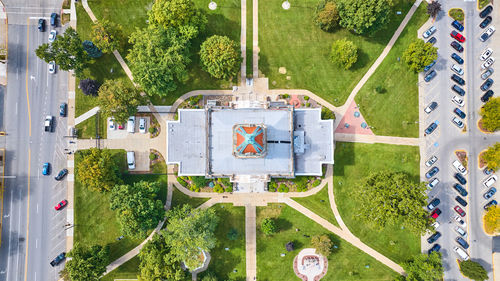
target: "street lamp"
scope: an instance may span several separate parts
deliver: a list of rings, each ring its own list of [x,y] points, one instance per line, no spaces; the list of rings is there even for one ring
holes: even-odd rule
[[[213,1],[211,1],[208,6],[210,10],[215,10],[217,8],[217,4]]]
[[[289,0],[285,0],[282,4],[282,8],[286,10],[290,9],[290,5],[291,6],[289,2],[287,1]]]

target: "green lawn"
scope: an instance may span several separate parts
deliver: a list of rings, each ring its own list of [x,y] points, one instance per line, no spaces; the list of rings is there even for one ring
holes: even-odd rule
[[[428,19],[426,12],[426,4],[419,7],[387,56],[374,73],[355,97],[356,103],[359,104],[361,112],[369,125],[373,127],[374,134],[407,137],[418,137],[419,124],[417,123],[419,119],[418,109],[418,75],[409,69],[406,64],[401,58],[404,51],[412,41],[417,38],[417,31]],[[377,93],[374,88],[380,86],[385,90],[381,93]]]
[[[96,116],[93,116],[88,119],[84,121],[77,125],[76,124],[78,138],[85,139],[93,138],[94,140],[96,137]],[[107,138],[107,126],[105,117],[104,119],[100,114],[99,119],[99,134],[101,138]]]
[[[328,194],[328,185],[325,185],[322,190],[314,195],[306,197],[291,198],[308,209],[335,225],[339,226],[333,213],[330,206]]]
[[[353,194],[354,189],[358,187],[358,182],[371,173],[384,170],[408,172],[417,182],[419,178],[419,148],[415,146],[406,146],[378,144],[345,143],[337,142],[335,153],[334,178],[334,195],[341,217],[351,232],[365,243],[389,258],[398,263],[405,261],[413,255],[420,252],[420,236],[411,233],[397,226],[386,227],[380,232],[370,228],[356,218],[358,202]]]
[[[140,261],[137,255],[131,259],[114,270],[109,273],[105,276],[100,279],[102,281],[114,281],[117,279],[131,279],[135,280],[137,277],[139,273],[139,267]]]
[[[323,31],[313,23],[313,15],[319,0],[305,0],[298,2],[292,2],[290,10],[283,10],[281,6],[283,0],[269,0],[259,4],[259,41],[260,49],[259,70],[269,79],[270,87],[275,88],[308,89],[336,106],[342,105],[352,90],[379,55],[388,42],[413,3],[413,1],[401,0],[394,0],[395,6],[389,23],[386,28],[370,36],[362,36],[356,35],[344,29],[339,29],[331,34]],[[359,47],[358,60],[352,68],[346,71],[330,62],[329,57],[331,45],[334,41],[345,37]],[[279,67],[284,67],[288,70],[285,75],[278,73]],[[396,15],[395,11],[401,11],[402,15]],[[288,75],[291,79],[287,80]]]
[[[185,204],[189,204],[193,207],[197,207],[203,203],[209,200],[209,198],[203,198],[191,197],[183,193],[176,188],[174,187],[173,191],[172,202],[171,207],[173,208],[177,206],[181,206]]]
[[[75,182],[75,242],[89,245],[96,244],[110,244],[110,260],[114,260],[132,249],[145,239],[135,239],[127,237],[119,241],[115,239],[121,235],[119,223],[114,212],[109,208],[109,193],[102,193],[91,191],[84,187],[76,177]],[[166,175],[135,175],[123,174],[122,177],[125,183],[130,184],[136,181],[143,180],[161,182],[164,188],[160,192],[159,197],[164,203],[166,199]],[[126,167],[125,150],[112,150],[113,156],[120,165]],[[75,164],[77,165],[81,158],[81,154],[75,154]],[[122,171],[126,170],[122,168]]]
[[[307,235],[311,236],[325,234],[329,235],[333,243],[336,247],[328,258],[328,273],[320,280],[393,280],[398,275],[393,271],[370,256],[329,232],[320,225],[309,219],[294,209],[283,204],[271,204],[266,207],[258,207],[257,212],[257,225],[263,218],[272,217],[276,218],[279,233],[267,237],[258,230],[257,235],[257,270],[258,280],[264,281],[285,280],[289,281],[296,280],[300,280],[295,274],[293,270],[293,259],[299,253],[301,249],[310,247],[310,238],[303,235]],[[285,248],[285,244],[292,240],[295,246],[295,250],[291,252],[287,252]],[[283,253],[287,254],[284,258],[279,255]],[[301,230],[298,233],[296,227]]]
[[[245,265],[245,211],[244,207],[236,207],[231,204],[218,204],[210,208],[215,208],[220,220],[216,230],[216,234],[218,241],[217,245],[210,253],[212,258],[207,271],[215,273],[219,280],[225,280],[229,279],[239,281],[244,281],[246,276]],[[236,240],[230,240],[227,236],[228,232],[233,228],[237,230],[238,235]],[[201,280],[203,274],[199,275],[198,280]],[[224,250],[229,247],[228,251]]]

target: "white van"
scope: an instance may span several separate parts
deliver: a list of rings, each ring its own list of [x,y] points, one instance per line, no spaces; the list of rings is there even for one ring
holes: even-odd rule
[[[127,157],[128,169],[130,170],[134,170],[135,168],[135,155],[133,151],[129,151],[128,153],[127,151]]]
[[[467,171],[465,167],[457,160],[456,160],[452,163],[453,165],[457,170],[458,171],[463,175],[465,176],[467,173]]]
[[[130,133],[134,133],[135,131],[135,116],[130,116],[127,122],[127,132]]]
[[[490,188],[496,181],[497,180],[497,176],[496,175],[492,175],[486,179],[483,183],[483,184],[486,188]]]
[[[452,249],[465,261],[469,260],[469,255],[461,248],[456,246]]]

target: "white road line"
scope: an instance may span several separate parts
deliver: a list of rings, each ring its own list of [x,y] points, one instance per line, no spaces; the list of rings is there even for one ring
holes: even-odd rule
[[[57,247],[60,245],[62,245],[60,244],[64,242],[64,239],[63,239],[59,242],[53,247],[51,248],[57,251]]]
[[[7,267],[6,269],[7,273],[6,280],[10,280],[9,277],[10,269],[9,271],[10,258],[7,258]],[[13,189],[11,189],[11,193],[10,208],[9,214],[13,213],[12,212],[13,194]],[[11,240],[12,240],[10,236],[9,235],[9,240],[8,253],[11,253]],[[9,221],[9,227],[11,230],[12,226],[12,218],[13,216],[11,214]]]
[[[38,248],[38,239],[35,240],[36,244],[35,242],[35,247]]]
[[[39,205],[37,202],[36,209],[37,215],[39,212]]]

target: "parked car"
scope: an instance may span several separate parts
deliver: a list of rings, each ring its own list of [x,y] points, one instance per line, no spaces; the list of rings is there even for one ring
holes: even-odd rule
[[[55,61],[50,61],[48,64],[48,72],[51,74],[55,74],[56,70],[56,66]]]
[[[462,86],[465,85],[465,80],[463,79],[457,75],[456,74],[452,74],[451,79],[458,84]]]
[[[455,173],[454,176],[460,184],[465,185],[467,182],[465,178],[460,174],[459,173]]]
[[[460,107],[463,107],[465,104],[464,100],[455,95],[454,97],[453,95],[452,101],[457,105]]]
[[[113,118],[111,118],[108,120],[108,124],[109,130],[116,130],[116,125]]]
[[[456,115],[463,119],[467,116],[466,115],[463,111],[458,108],[455,108],[453,111]]]
[[[431,213],[430,216],[435,219],[437,219],[442,212],[441,211],[439,208],[435,208]]]
[[[480,87],[481,90],[484,91],[488,90],[492,85],[494,81],[492,80],[494,79],[488,78]]]
[[[426,82],[430,82],[437,74],[438,73],[434,70],[433,70],[427,74],[424,78],[425,83]]]
[[[38,22],[38,29],[40,32],[44,32],[45,30],[45,19],[39,19]]]
[[[488,48],[484,50],[480,57],[480,61],[481,60],[483,61],[487,59],[492,55],[493,51],[491,48]]]
[[[481,101],[483,102],[487,102],[494,94],[494,93],[491,89],[489,90],[481,97]]]
[[[467,205],[467,202],[462,198],[460,196],[456,196],[455,199],[458,203],[464,207],[468,206]]]
[[[486,179],[483,183],[483,184],[486,188],[490,188],[497,180],[497,176],[496,175],[492,175]]]
[[[455,215],[454,220],[455,218],[455,220],[461,227],[466,228],[466,223],[459,215]]]
[[[469,260],[469,256],[466,252],[466,251],[459,247],[455,246],[454,248],[453,246],[453,250],[465,261]]]
[[[430,114],[433,110],[437,108],[438,104],[437,102],[432,102],[423,110],[428,114]]]
[[[423,71],[426,72],[429,70],[436,64],[437,60],[434,60],[433,62],[426,66],[425,66]]]
[[[491,187],[483,196],[486,200],[490,199],[496,192],[497,191],[495,187]]]
[[[458,237],[455,239],[457,243],[461,245],[464,249],[468,249],[469,248],[469,244],[461,237]]]
[[[493,74],[494,72],[493,68],[491,68],[487,69],[483,74],[482,72],[481,77],[484,81],[485,80]]]
[[[464,61],[460,56],[455,53],[452,53],[451,58],[457,62],[457,63],[461,65],[462,63],[463,65]]]
[[[495,62],[495,58],[494,57],[490,57],[481,65],[481,69],[483,69],[483,70],[488,68]]]
[[[455,160],[454,160],[452,164],[455,168],[457,170],[463,175],[466,175],[467,174],[467,170],[466,169],[460,162],[461,161]]]
[[[493,8],[491,5],[489,5],[481,11],[479,15],[481,17],[479,18],[484,18],[492,12]]]
[[[428,38],[433,34],[435,33],[437,29],[436,28],[435,26],[432,26],[424,32],[422,36],[424,36],[422,37],[426,39]]]
[[[63,252],[60,254],[50,262],[50,264],[53,268],[54,267],[58,265],[65,259],[65,254],[67,253]]]
[[[439,252],[441,248],[442,247],[438,244],[434,244],[433,247],[428,250],[428,252],[429,256],[432,252]]]
[[[489,210],[487,209],[498,204],[496,200],[493,200],[489,202],[484,206],[485,211],[486,210]]]
[[[433,229],[437,229],[440,225],[441,224],[437,221],[434,222],[430,225],[435,228]]]
[[[453,30],[450,34],[451,37],[455,39],[459,42],[461,43],[465,42],[465,37],[461,34]]]
[[[50,163],[47,162],[43,164],[42,169],[42,174],[45,175],[50,175],[51,171],[51,167]]]
[[[425,163],[425,164],[427,167],[431,167],[438,159],[437,156],[432,156],[432,157],[428,159]]]
[[[483,168],[483,173],[486,175],[491,175],[494,171],[491,169],[485,168],[484,170]]]
[[[460,195],[465,197],[466,195],[467,197],[468,193],[463,186],[457,183],[456,182],[453,186],[453,187]]]
[[[460,45],[461,44],[455,41],[454,41],[450,43],[450,46],[454,48],[454,49],[460,53],[462,53],[464,50],[464,48]]]
[[[67,104],[64,102],[60,104],[60,108],[59,108],[60,110],[59,111],[60,117],[66,117],[67,113]]]
[[[438,41],[437,40],[434,36],[430,38],[426,43],[434,44]]]
[[[118,129],[122,130],[125,129],[125,125],[123,123],[118,125]]]
[[[427,242],[430,244],[434,243],[440,236],[441,238],[441,233],[437,231],[427,239]]]
[[[464,217],[466,215],[465,211],[459,206],[457,204],[454,208],[455,211],[462,217]]]
[[[479,27],[483,29],[489,25],[492,21],[492,17],[491,16],[487,16],[480,24]]]
[[[465,90],[464,90],[459,86],[455,84],[452,86],[452,90],[461,96],[464,96],[465,94]]]
[[[455,231],[463,237],[466,238],[467,236],[467,232],[465,230],[458,226],[455,226]]]
[[[48,42],[52,43],[53,42],[54,42],[57,36],[57,31],[55,30],[51,30],[48,37]]]
[[[456,28],[458,31],[463,32],[464,28],[465,27],[461,24],[460,23],[460,22],[456,20],[451,23],[452,27]]]
[[[436,198],[432,200],[427,206],[428,210],[432,210],[437,207],[440,203],[440,199],[438,198]]]
[[[144,118],[140,118],[139,121],[139,132],[145,134],[146,132],[146,119]]]
[[[455,64],[454,64],[451,67],[450,66],[451,70],[455,72],[461,76],[465,73],[464,72],[462,68]]]
[[[452,119],[452,123],[456,125],[457,127],[461,129],[464,128],[464,124],[461,120],[456,117],[453,117]]]
[[[490,26],[485,32],[480,35],[479,39],[483,42],[489,39],[496,30],[494,26]]]
[[[428,184],[427,183],[427,187],[431,189],[437,186],[437,183],[438,185],[440,181],[437,177],[435,178],[430,180]]]
[[[68,201],[67,200],[63,200],[57,204],[54,208],[56,209],[54,210],[61,210],[67,205]]]
[[[51,26],[55,26],[53,27],[57,26],[57,20],[58,14],[56,13],[52,13],[51,15],[50,22]]]
[[[439,168],[435,166],[436,167],[431,168],[425,175],[427,179],[429,179],[436,175],[439,171]]]
[[[127,132],[130,133],[134,133],[135,131],[135,116],[130,116],[127,122]]]
[[[68,170],[64,168],[64,169],[61,170],[55,178],[55,180],[59,181],[63,179],[64,179],[64,177],[68,174]]]
[[[425,133],[427,135],[431,134],[438,126],[439,123],[436,119],[436,121],[432,123],[426,128]]]

